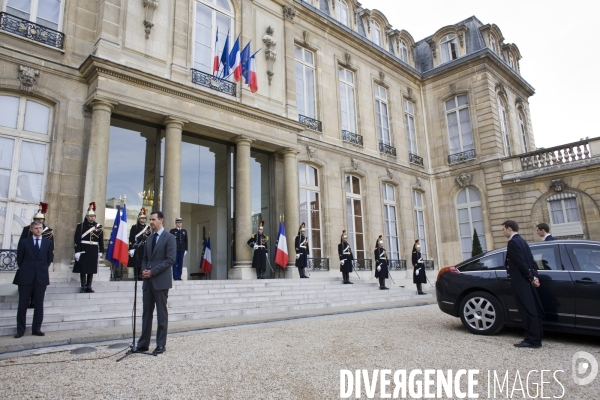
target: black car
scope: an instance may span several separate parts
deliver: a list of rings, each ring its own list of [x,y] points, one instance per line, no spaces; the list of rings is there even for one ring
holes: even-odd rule
[[[600,335],[600,242],[581,240],[558,240],[554,241],[530,243],[530,247],[538,268],[539,278],[541,285],[538,290],[545,312],[543,319],[544,329],[586,334]],[[460,318],[466,328],[473,333],[484,335],[496,334],[504,325],[519,326],[522,322],[518,313],[512,288],[505,266],[506,248],[487,252],[462,262],[453,267],[445,267],[439,271],[436,284],[436,290],[438,305],[443,312]]]

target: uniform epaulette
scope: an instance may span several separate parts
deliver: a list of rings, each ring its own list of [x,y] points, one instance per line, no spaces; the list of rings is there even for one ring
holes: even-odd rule
[[[255,234],[252,234],[252,239],[256,238],[255,237]]]
[[[267,236],[265,236],[265,240],[267,240],[268,242],[269,238],[268,236]]]

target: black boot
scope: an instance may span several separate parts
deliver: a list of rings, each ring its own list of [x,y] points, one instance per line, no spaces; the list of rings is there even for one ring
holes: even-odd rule
[[[309,278],[309,276],[307,276],[306,272],[306,268],[302,268],[303,272],[304,278]]]
[[[87,288],[86,285],[86,275],[83,273],[81,273],[80,276],[80,282],[81,286],[80,289],[80,293],[85,293]]]
[[[354,283],[349,280],[349,278],[350,272],[346,272],[347,285],[348,284],[352,284]]]
[[[302,268],[298,268],[299,276],[299,278],[304,278],[304,276]]]
[[[343,284],[347,284],[347,281],[346,272],[342,272],[343,282]]]
[[[420,283],[418,283],[417,286],[418,295],[425,295],[426,293],[422,291],[422,284]]]
[[[385,278],[380,277],[379,280],[380,286],[380,290],[385,290],[389,289],[385,286]]]
[[[92,286],[93,274],[87,274],[87,287],[86,292],[89,293],[94,293],[94,290],[92,290]]]
[[[256,279],[261,279],[260,273],[260,269],[258,268],[256,268]]]

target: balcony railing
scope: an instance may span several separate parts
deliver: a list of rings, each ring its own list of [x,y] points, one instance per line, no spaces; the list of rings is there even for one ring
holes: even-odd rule
[[[363,146],[363,139],[362,135],[361,135],[351,132],[344,130],[342,130],[342,136],[344,141],[360,146]]]
[[[329,259],[327,258],[308,258],[308,269],[311,271],[329,271]]]
[[[409,162],[420,166],[424,166],[423,162],[423,158],[415,154],[409,153]]]
[[[355,259],[354,262],[354,269],[358,271],[371,271],[372,269],[372,260],[370,259]]]
[[[0,272],[10,272],[18,270],[17,263],[17,250],[1,249],[0,252]]]
[[[393,270],[402,271],[407,269],[407,265],[406,260],[389,260],[388,263],[388,268],[389,270]]]
[[[470,150],[469,150],[459,153],[453,154],[448,156],[448,163],[451,164],[475,158],[476,154],[474,149]]]
[[[8,32],[40,43],[60,49],[63,49],[64,38],[64,34],[36,23],[30,21],[4,12],[0,12],[0,30]]]
[[[322,122],[312,118],[303,115],[299,115],[299,122],[303,124],[309,129],[322,133]]]
[[[382,142],[379,142],[379,149],[381,153],[386,154],[391,156],[396,157],[396,148]]]
[[[212,89],[236,97],[236,84],[229,81],[195,69],[192,69],[192,82]]]
[[[588,140],[584,140],[547,149],[541,149],[521,155],[520,158],[522,169],[525,170],[539,169],[544,167],[562,165],[581,160],[588,159],[592,157]]]

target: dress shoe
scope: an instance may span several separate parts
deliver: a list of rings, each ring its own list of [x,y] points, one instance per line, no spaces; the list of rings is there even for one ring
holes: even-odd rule
[[[418,292],[418,295],[426,295],[426,293],[424,292]]]
[[[95,291],[90,287],[89,287],[86,289],[86,293],[95,293]]]
[[[86,288],[85,287],[81,287],[80,289],[80,293],[86,293]]]
[[[45,336],[45,333],[41,331],[34,331],[33,330],[32,335],[37,336]]]
[[[543,346],[540,344],[534,344],[524,341],[522,341],[522,342],[514,344],[515,347],[522,348],[540,348]]]
[[[389,290],[389,288],[384,286],[383,285],[382,290]]]
[[[348,280],[347,282],[348,284],[352,284],[354,283]]]
[[[14,338],[19,338],[24,336],[24,332],[17,332],[14,336]]]
[[[145,352],[149,351],[149,347],[147,346],[139,346],[141,347],[137,347],[136,351],[139,352]]]
[[[166,352],[166,350],[165,346],[157,346],[153,351],[152,353],[156,355],[158,354],[162,354],[162,353]]]

